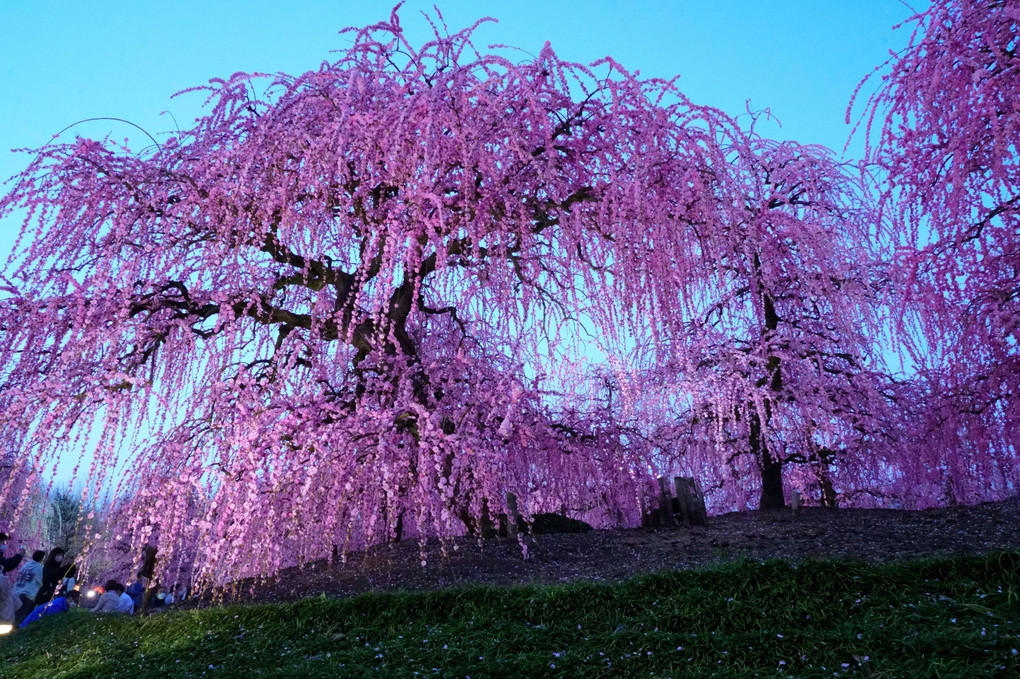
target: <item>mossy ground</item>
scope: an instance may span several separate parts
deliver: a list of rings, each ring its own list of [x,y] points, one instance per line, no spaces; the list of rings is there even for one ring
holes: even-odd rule
[[[934,559],[879,565],[827,560],[799,563],[746,561],[693,571],[665,572],[612,584],[504,588],[478,587],[421,593],[368,594],[345,600],[322,597],[281,604],[241,605],[165,612],[144,618],[102,617],[80,610],[44,619],[0,641],[0,675],[11,678],[206,677],[705,677],[801,676],[952,677],[1020,675],[1020,552],[1001,552],[983,556]]]

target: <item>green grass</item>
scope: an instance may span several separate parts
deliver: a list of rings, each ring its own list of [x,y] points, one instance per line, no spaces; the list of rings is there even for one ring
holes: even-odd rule
[[[504,589],[472,588],[434,592],[364,595],[348,600],[317,598],[286,604],[234,606],[172,612],[142,619],[95,616],[82,610],[44,619],[0,641],[0,676],[12,678],[75,677],[466,677],[694,677],[813,676],[924,677],[1020,676],[1020,551],[988,555],[871,566],[825,560],[800,564],[743,562],[697,571],[661,573],[612,585],[592,584]]]

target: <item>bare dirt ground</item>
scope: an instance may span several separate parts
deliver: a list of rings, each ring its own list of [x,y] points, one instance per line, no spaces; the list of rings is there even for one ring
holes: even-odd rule
[[[481,541],[467,537],[448,541],[445,555],[438,541],[430,541],[426,547],[426,566],[421,565],[420,547],[414,540],[381,546],[368,552],[349,554],[346,563],[315,562],[302,568],[283,571],[277,581],[265,583],[240,598],[265,601],[294,599],[322,594],[345,597],[368,591],[423,590],[475,584],[506,586],[532,583],[553,584],[583,580],[610,582],[663,569],[686,569],[744,558],[763,560],[775,558],[797,561],[819,558],[844,558],[873,563],[942,555],[969,554],[1020,549],[1020,496],[999,502],[915,511],[879,509],[840,509],[804,508],[797,519],[788,511],[732,513],[709,518],[708,528],[656,528],[526,536],[527,559],[516,539],[497,538]]]

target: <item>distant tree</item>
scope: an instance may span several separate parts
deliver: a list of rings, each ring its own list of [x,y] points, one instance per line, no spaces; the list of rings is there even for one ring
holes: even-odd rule
[[[742,148],[735,149],[728,168],[733,195],[715,217],[716,223],[692,224],[688,237],[703,254],[678,287],[678,306],[684,310],[684,323],[651,359],[648,377],[665,389],[666,402],[648,405],[676,413],[675,422],[664,422],[656,437],[674,441],[684,467],[716,470],[730,503],[772,509],[784,506],[783,469],[786,464],[810,466],[823,504],[836,503],[835,478],[846,492],[867,483],[868,472],[882,457],[899,455],[898,443],[888,432],[893,404],[884,388],[889,382],[876,339],[882,335],[881,272],[873,255],[876,235],[867,191],[854,167],[839,163],[827,149],[765,139],[751,133]]]
[[[61,547],[69,554],[77,554],[84,547],[85,535],[81,497],[81,492],[59,489],[54,492],[49,501],[46,517],[47,530],[46,537],[47,547]]]
[[[9,431],[3,436],[0,451],[0,531],[7,533],[16,541],[15,549],[19,544],[33,545],[42,538],[45,532],[44,520],[45,508],[44,490],[40,486],[39,475],[33,467],[25,464],[19,457],[19,450],[22,443],[15,432]]]

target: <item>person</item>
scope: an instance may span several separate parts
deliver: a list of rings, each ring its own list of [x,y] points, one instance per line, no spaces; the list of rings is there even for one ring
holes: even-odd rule
[[[80,597],[79,591],[71,590],[65,595],[57,597],[46,603],[35,607],[19,624],[19,628],[23,628],[42,617],[42,616],[59,614],[79,605]]]
[[[166,605],[175,605],[184,601],[186,597],[186,590],[183,583],[174,583],[171,587],[165,601]]]
[[[24,546],[22,545],[19,552],[10,557],[6,557],[6,549],[10,536],[5,532],[0,532],[0,574],[12,572],[16,569],[23,559],[25,550]]]
[[[4,628],[3,633],[9,632],[13,627],[17,610],[21,607],[20,599],[14,595],[13,591],[6,577],[0,574],[0,625]]]
[[[167,596],[165,588],[161,585],[158,585],[151,589],[147,605],[151,610],[162,608],[167,604],[166,600]]]
[[[123,613],[129,614],[133,614],[135,610],[134,602],[131,596],[127,594],[123,585],[117,582],[117,588],[119,592],[119,601],[118,610]]]
[[[42,584],[36,595],[35,604],[40,605],[45,603],[53,597],[59,584],[64,576],[66,570],[62,565],[65,553],[63,549],[59,547],[55,547],[50,552],[43,563]]]
[[[34,601],[42,584],[43,570],[42,562],[45,556],[45,550],[35,550],[30,561],[23,565],[19,571],[14,585],[14,594],[18,596],[22,605],[16,613],[16,624],[20,622],[31,613],[34,607]]]
[[[106,582],[104,586],[104,592],[99,598],[92,610],[95,613],[119,613],[120,593],[123,589],[117,581],[111,579]]]
[[[126,592],[131,598],[134,604],[135,610],[140,610],[142,606],[145,589],[145,578],[142,572],[139,572],[136,577],[136,581],[127,587]]]

